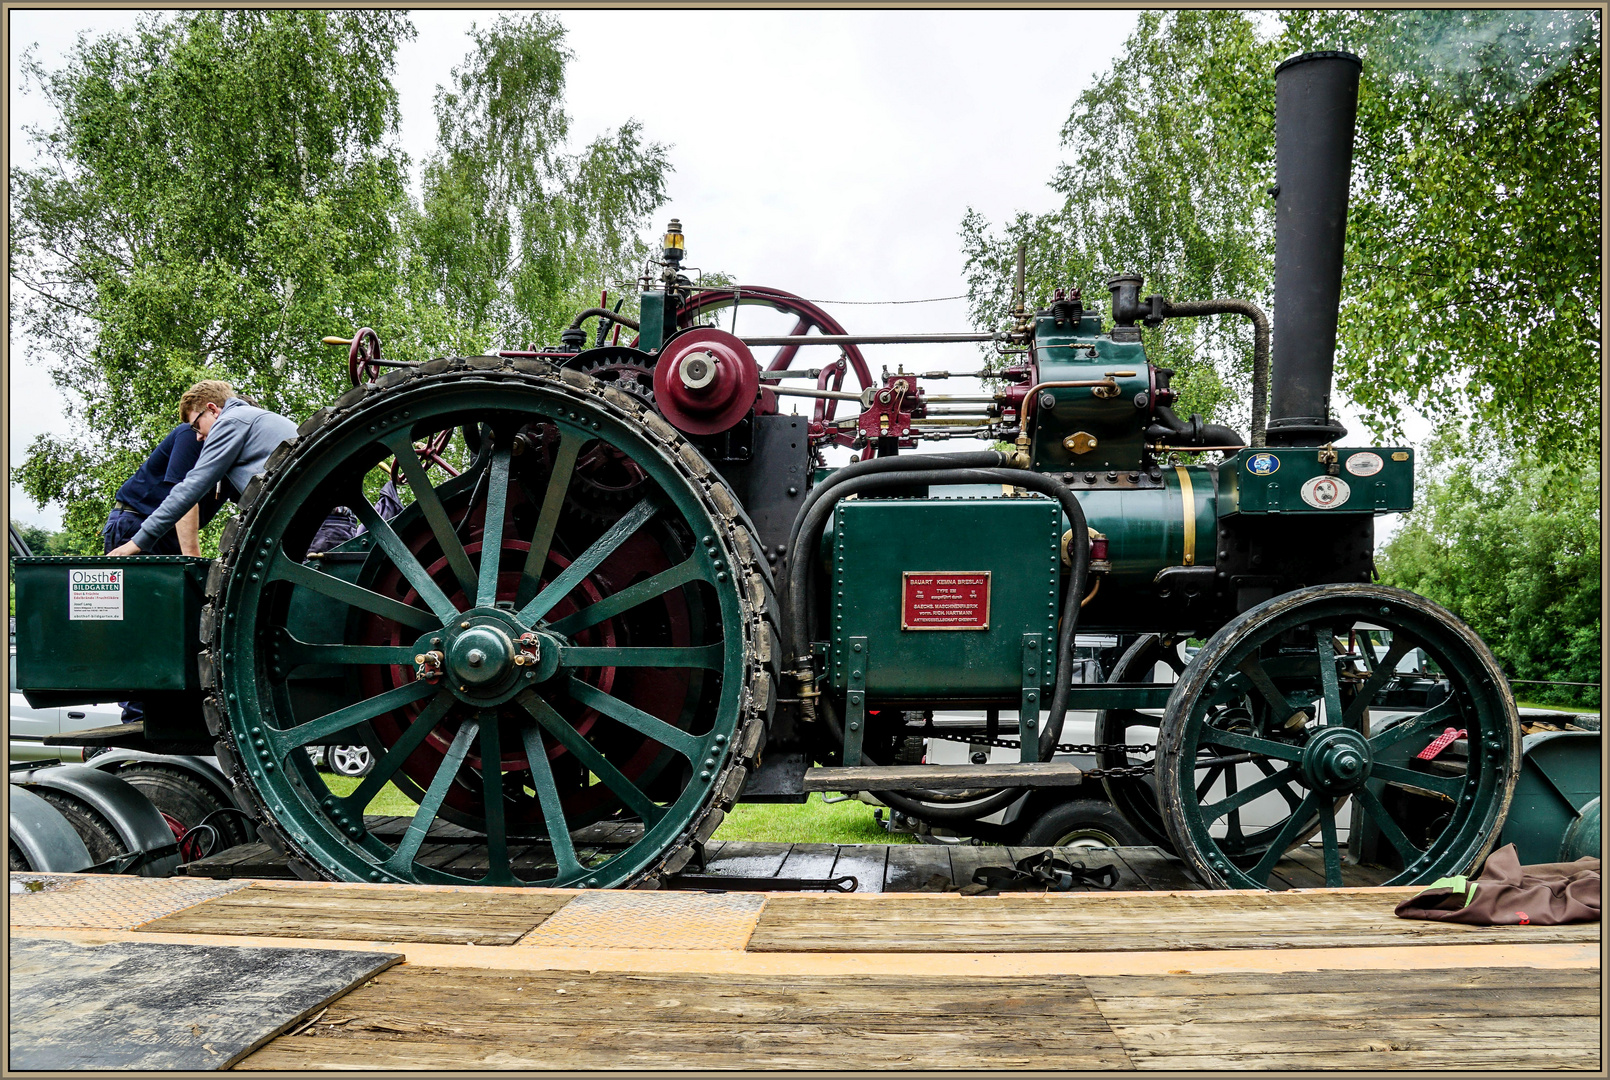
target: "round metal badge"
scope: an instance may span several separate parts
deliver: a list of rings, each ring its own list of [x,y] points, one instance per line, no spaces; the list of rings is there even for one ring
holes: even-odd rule
[[[1303,484],[1300,491],[1301,497],[1306,504],[1318,509],[1329,509],[1341,506],[1347,502],[1350,496],[1350,489],[1348,484],[1340,478],[1326,475],[1310,479]]]

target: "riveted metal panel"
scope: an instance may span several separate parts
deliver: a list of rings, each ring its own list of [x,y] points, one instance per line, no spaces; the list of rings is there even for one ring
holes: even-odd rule
[[[1413,508],[1414,451],[1405,447],[1274,447],[1242,450],[1219,466],[1219,514],[1306,514],[1407,512]]]
[[[1023,687],[1023,635],[1037,633],[1054,642],[1060,604],[1062,511],[1057,503],[1037,496],[971,499],[851,499],[838,505],[834,533],[831,609],[833,686],[848,688],[847,641],[865,637],[870,660],[865,666],[865,692],[874,697],[1019,697]],[[966,601],[966,618],[923,620],[923,624],[905,630],[908,584],[914,577],[928,583],[936,573],[973,585],[987,580],[987,619],[976,618],[977,598]],[[1046,665],[1041,686],[1051,686],[1053,672]]]

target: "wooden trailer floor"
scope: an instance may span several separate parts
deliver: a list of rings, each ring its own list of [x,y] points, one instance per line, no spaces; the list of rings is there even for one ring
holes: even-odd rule
[[[14,874],[9,913],[12,944],[45,938],[86,950],[108,943],[400,953],[404,960],[285,1026],[234,1069],[972,1069],[1119,1070],[1272,1069],[1601,1070],[1600,926],[1477,928],[1397,919],[1392,907],[1414,888],[1300,889],[1271,893],[1164,890],[974,896],[945,893],[598,892],[342,884],[260,880],[148,879]]]

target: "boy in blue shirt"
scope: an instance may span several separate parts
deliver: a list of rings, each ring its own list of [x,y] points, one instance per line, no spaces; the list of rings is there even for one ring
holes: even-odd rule
[[[103,552],[109,553],[132,538],[150,514],[158,508],[175,486],[188,475],[199,457],[201,445],[188,424],[180,423],[173,428],[118,491],[103,531]],[[217,511],[220,500],[210,496],[188,510],[171,531],[154,543],[148,554],[200,556],[198,533]]]

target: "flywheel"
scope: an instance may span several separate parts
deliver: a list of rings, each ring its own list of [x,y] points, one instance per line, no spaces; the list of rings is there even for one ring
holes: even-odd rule
[[[698,452],[634,396],[576,371],[560,371],[541,360],[472,356],[389,372],[312,416],[248,487],[211,575],[202,623],[207,717],[241,800],[302,876],[358,881],[595,887],[648,886],[682,867],[730,809],[754,762],[773,708],[778,640],[771,577],[751,528],[732,495]],[[629,503],[576,510],[574,488],[581,463],[603,454],[643,477]],[[375,763],[362,780],[329,777],[315,770],[304,747],[331,742],[368,746]],[[477,431],[461,473],[431,482],[414,444],[462,431]],[[308,543],[331,506],[351,506],[366,532],[331,551],[307,556]],[[393,457],[406,480],[404,510],[385,520],[369,503]],[[374,809],[389,784],[418,807],[401,822]],[[618,824],[613,846],[576,835],[589,826]]]

